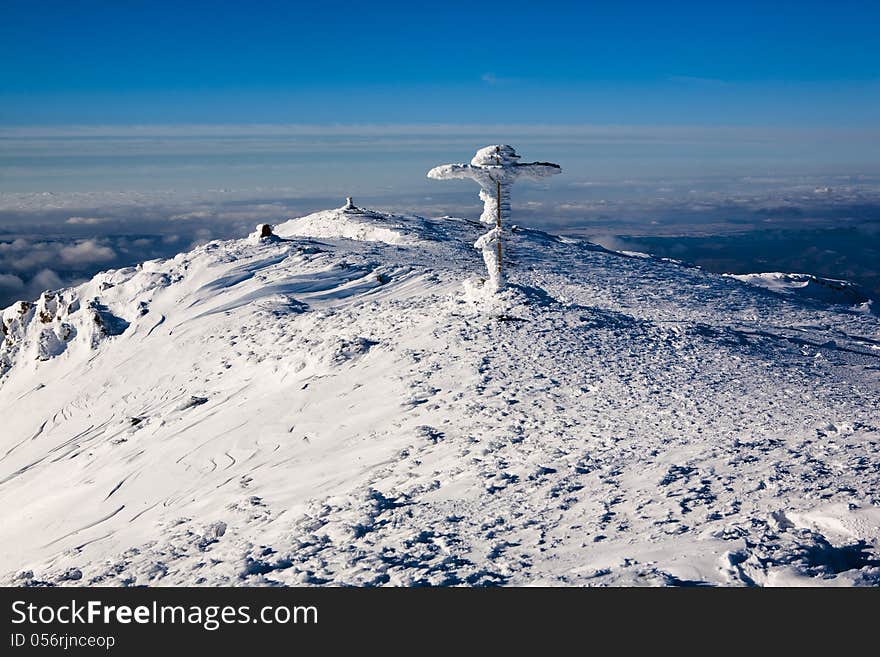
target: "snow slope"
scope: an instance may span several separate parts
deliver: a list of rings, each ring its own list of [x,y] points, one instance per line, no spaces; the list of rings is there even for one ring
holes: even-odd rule
[[[167,260],[100,274],[87,284],[5,310],[0,383],[0,573],[5,584],[199,585],[336,584],[763,585],[786,584],[875,585],[880,581],[880,317],[847,308],[778,294],[672,262],[617,253],[589,243],[518,228],[506,243],[510,289],[493,298],[471,276],[482,269],[472,245],[483,226],[463,220],[402,217],[346,207],[279,224],[276,238],[214,242]]]

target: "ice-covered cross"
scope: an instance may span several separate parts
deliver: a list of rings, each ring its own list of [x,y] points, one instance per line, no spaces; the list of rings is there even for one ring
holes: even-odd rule
[[[502,254],[502,227],[510,217],[510,188],[513,182],[521,177],[539,179],[561,172],[561,166],[546,162],[520,163],[515,149],[508,145],[490,145],[477,151],[470,164],[446,164],[431,169],[426,176],[435,179],[473,179],[482,187],[478,195],[485,204],[480,219],[483,224],[494,226],[473,245],[481,250],[488,272],[490,284],[497,290],[504,286],[504,278]]]

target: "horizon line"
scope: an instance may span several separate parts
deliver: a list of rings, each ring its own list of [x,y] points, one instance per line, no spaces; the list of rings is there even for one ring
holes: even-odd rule
[[[648,136],[652,135],[675,136],[739,136],[748,135],[766,137],[795,136],[809,134],[816,138],[816,130],[826,134],[880,137],[880,128],[864,127],[793,126],[716,124],[554,123],[439,123],[435,122],[417,123],[376,122],[356,123],[347,122],[315,123],[158,123],[93,123],[0,125],[0,138],[113,137],[137,137],[308,136],[359,136],[456,135],[461,136],[489,132],[516,132],[518,137],[553,137]]]

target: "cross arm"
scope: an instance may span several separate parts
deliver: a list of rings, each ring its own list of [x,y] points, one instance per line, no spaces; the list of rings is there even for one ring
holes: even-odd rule
[[[462,164],[446,164],[435,167],[427,173],[427,177],[434,179],[480,179],[481,173],[477,168],[470,165]]]
[[[534,162],[532,163],[522,163],[515,166],[517,177],[525,177],[534,179],[538,179],[561,173],[561,167],[557,164],[546,162]]]

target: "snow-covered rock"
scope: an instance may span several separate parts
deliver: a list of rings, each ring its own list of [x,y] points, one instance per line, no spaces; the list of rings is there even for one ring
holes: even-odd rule
[[[764,288],[780,294],[793,295],[826,303],[853,306],[870,306],[872,301],[865,290],[850,281],[827,278],[806,274],[770,272],[771,273],[733,274],[724,275],[755,286]]]
[[[858,584],[880,583],[880,415],[880,320],[874,315],[764,291],[725,277],[651,258],[628,257],[582,241],[516,228],[505,239],[509,288],[487,295],[472,244],[486,228],[473,221],[395,216],[350,205],[274,225],[274,236],[210,243],[176,257],[100,274],[79,287],[51,292],[3,310],[0,387],[0,571],[6,584],[393,584]]]

